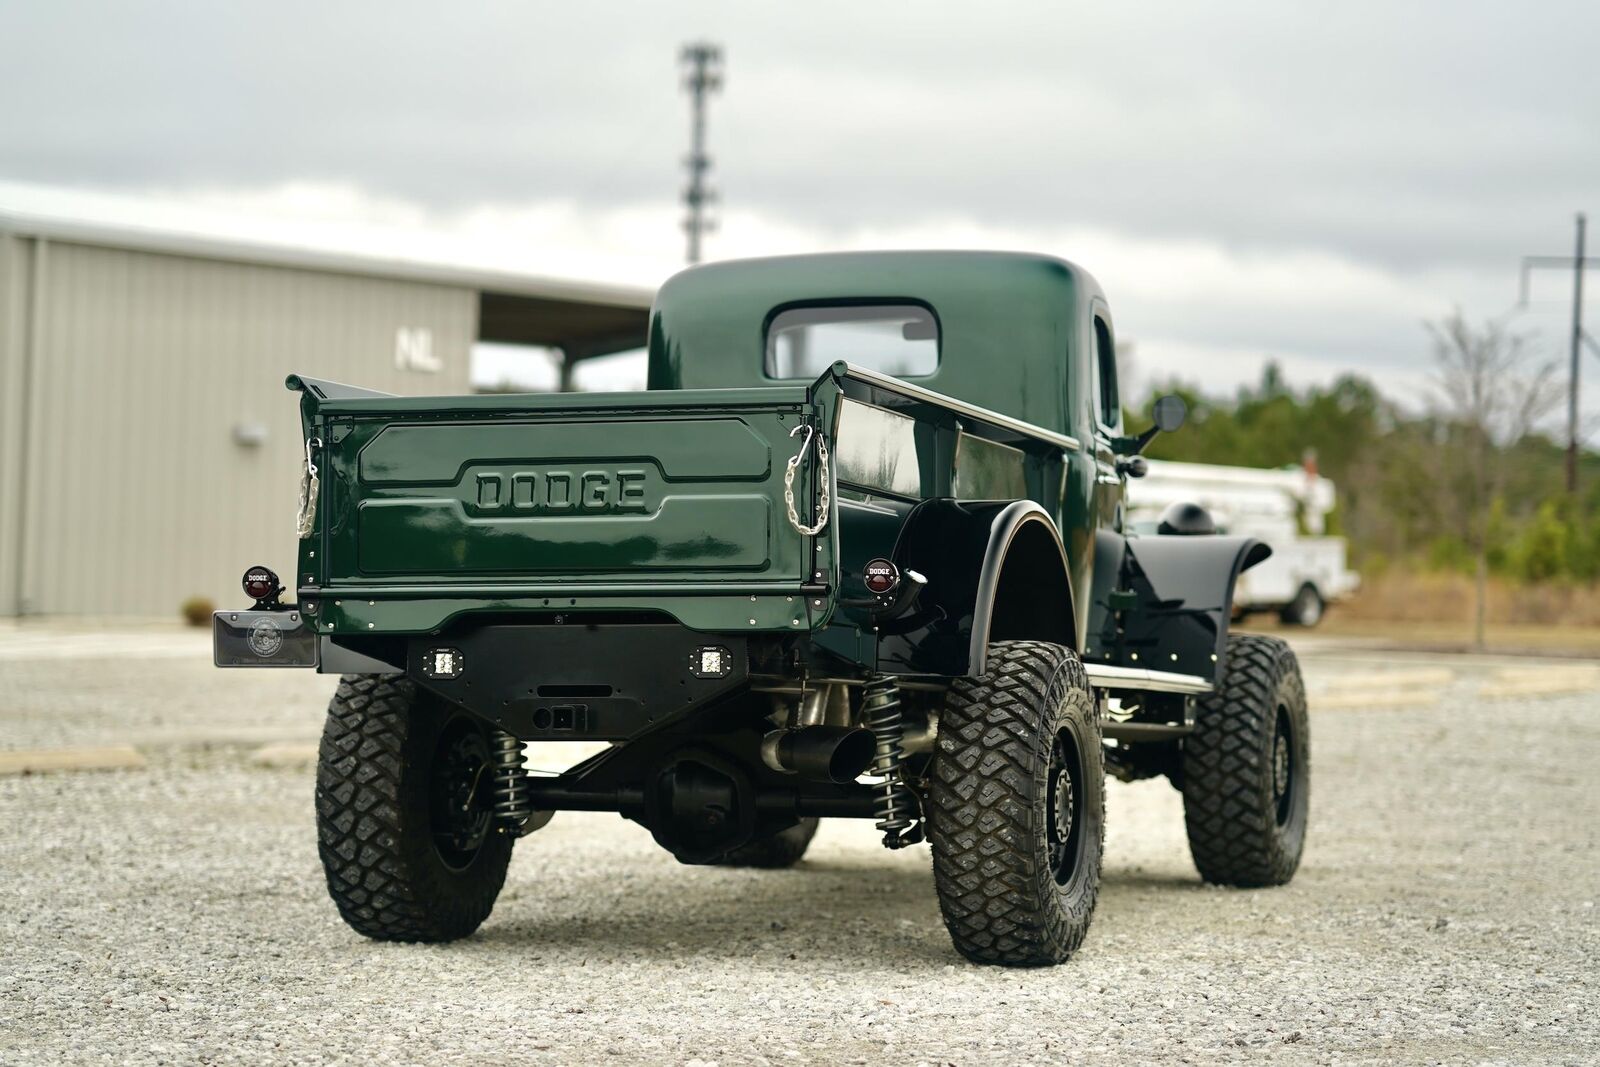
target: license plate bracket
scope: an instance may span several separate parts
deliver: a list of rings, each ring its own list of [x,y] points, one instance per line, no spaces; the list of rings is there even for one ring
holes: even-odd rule
[[[317,633],[297,609],[279,611],[257,610],[219,611],[213,614],[214,664],[219,667],[317,667],[319,658]]]

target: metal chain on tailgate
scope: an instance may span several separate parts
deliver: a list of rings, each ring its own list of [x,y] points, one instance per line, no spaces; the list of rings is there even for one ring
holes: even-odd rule
[[[784,479],[784,493],[788,518],[792,526],[804,536],[815,536],[825,528],[828,520],[830,500],[829,454],[823,436],[808,424],[795,426],[788,436],[792,437],[804,430],[807,436],[798,453],[788,461]],[[817,506],[817,522],[811,527],[801,522],[796,509],[793,486],[796,471],[814,440],[816,444],[818,457],[818,474],[821,486],[820,500]]]
[[[318,469],[312,458],[313,449],[321,446],[320,438],[312,437],[306,441],[305,462],[300,483],[299,502],[297,517],[297,533],[300,540],[310,536],[314,527],[319,488]]]

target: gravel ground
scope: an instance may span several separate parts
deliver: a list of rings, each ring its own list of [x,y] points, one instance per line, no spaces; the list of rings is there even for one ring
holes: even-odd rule
[[[1376,654],[1309,655],[1306,668],[1313,695],[1313,822],[1305,862],[1291,887],[1250,893],[1202,887],[1187,857],[1178,795],[1164,783],[1110,784],[1106,876],[1094,927],[1081,953],[1059,969],[1021,972],[972,967],[953,953],[939,919],[925,847],[890,855],[865,824],[825,823],[805,863],[787,872],[678,867],[640,828],[609,815],[565,814],[520,844],[496,912],[475,938],[447,947],[373,945],[347,931],[326,898],[314,846],[310,771],[250,767],[243,739],[312,734],[330,681],[301,672],[217,672],[197,657],[138,655],[39,663],[0,648],[0,744],[23,747],[136,739],[151,761],[145,770],[0,779],[0,1062],[850,1063],[1299,1062],[1593,1063],[1600,1059],[1600,785],[1600,696],[1590,692],[1494,703],[1474,697],[1482,664],[1451,657],[1459,676],[1439,703],[1315,712],[1315,693],[1395,663]]]

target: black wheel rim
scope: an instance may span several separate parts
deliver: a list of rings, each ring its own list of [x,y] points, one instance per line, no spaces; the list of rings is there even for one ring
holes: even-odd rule
[[[1071,880],[1079,865],[1082,848],[1084,813],[1084,778],[1080,752],[1070,733],[1061,730],[1053,741],[1049,768],[1046,815],[1050,866],[1056,884],[1063,887]]]
[[[468,719],[458,716],[441,732],[435,751],[430,783],[430,820],[433,843],[440,859],[450,868],[459,870],[471,864],[487,839],[492,823],[492,777],[488,744],[480,729]]]
[[[1295,785],[1295,739],[1293,735],[1292,721],[1286,708],[1278,707],[1272,755],[1272,782],[1277,825],[1283,826],[1288,823],[1292,814]]]

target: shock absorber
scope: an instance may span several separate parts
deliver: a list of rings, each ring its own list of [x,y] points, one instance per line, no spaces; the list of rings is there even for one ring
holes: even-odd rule
[[[884,834],[883,844],[888,848],[898,849],[922,840],[922,831],[916,817],[918,812],[915,796],[902,777],[903,754],[903,724],[898,687],[892,676],[880,675],[867,682],[864,688],[862,709],[863,723],[875,738],[875,757],[868,773],[882,779],[881,794],[876,805],[876,828]]]
[[[521,740],[506,732],[497,730],[493,736],[493,750],[494,818],[503,833],[519,834],[523,832],[533,814]]]

